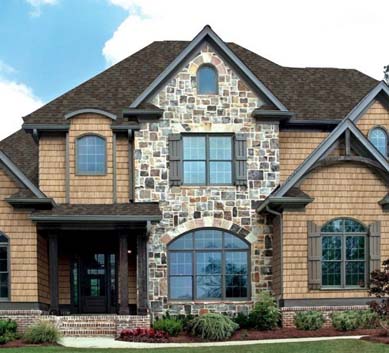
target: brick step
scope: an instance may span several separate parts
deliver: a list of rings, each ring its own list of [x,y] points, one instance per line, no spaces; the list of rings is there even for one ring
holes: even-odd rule
[[[63,336],[82,336],[86,337],[87,336],[91,337],[96,336],[106,336],[115,337],[116,335],[116,330],[64,330],[60,330]]]

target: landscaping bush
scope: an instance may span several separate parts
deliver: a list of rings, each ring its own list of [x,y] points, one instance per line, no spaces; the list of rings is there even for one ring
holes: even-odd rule
[[[321,329],[325,321],[324,317],[322,313],[317,311],[307,311],[305,312],[298,312],[295,317],[294,319],[294,323],[297,329],[302,330],[316,330]]]
[[[259,296],[258,300],[249,316],[250,325],[254,328],[261,330],[270,330],[278,326],[281,317],[279,309],[272,295],[267,291],[262,291]]]
[[[240,329],[249,329],[253,327],[253,325],[249,315],[241,312],[239,312],[239,313],[232,317],[232,321],[239,325]]]
[[[379,315],[375,312],[371,310],[364,310],[358,312],[359,326],[359,328],[366,329],[374,329],[378,327],[379,325],[380,320]]]
[[[180,334],[182,332],[183,328],[183,323],[181,320],[174,318],[169,318],[171,317],[167,318],[158,319],[154,322],[153,327],[154,329],[158,331],[162,331],[167,333],[171,336],[176,336]]]
[[[236,323],[226,316],[219,314],[213,313],[209,313],[194,318],[191,323],[191,334],[194,336],[200,337],[203,339],[213,341],[219,341],[224,340],[230,337],[239,327]]]
[[[29,327],[24,334],[23,339],[26,343],[38,344],[45,343],[55,343],[60,339],[60,334],[58,330],[52,323],[45,321],[41,321]]]
[[[332,313],[331,317],[332,319],[332,324],[335,329],[341,331],[348,331],[357,329],[360,325],[360,321],[359,314],[357,311],[345,311],[341,312],[336,312]]]
[[[137,328],[135,329],[125,329],[121,331],[118,339],[124,341],[136,342],[159,343],[163,343],[168,342],[169,338],[169,334],[165,332],[158,330],[158,331],[152,328],[151,329],[143,328]]]
[[[8,342],[12,341],[18,338],[18,336],[16,332],[17,328],[17,324],[15,321],[9,320],[0,320],[0,344],[4,344]]]

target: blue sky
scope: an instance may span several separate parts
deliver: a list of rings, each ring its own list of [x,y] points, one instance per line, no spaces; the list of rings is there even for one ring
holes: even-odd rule
[[[21,118],[48,102],[155,40],[191,40],[206,24],[210,24],[223,40],[235,42],[281,65],[299,67],[336,67],[357,69],[379,80],[383,79],[383,66],[389,64],[389,47],[387,43],[387,19],[389,12],[389,0],[239,0],[239,7],[235,1],[183,0],[0,0],[0,139],[19,129],[22,123]]]
[[[34,14],[32,6],[24,0],[1,0],[0,5],[0,60],[15,69],[8,73],[7,77],[23,82],[33,89],[35,95],[45,102],[54,98],[106,68],[107,64],[101,53],[102,48],[114,31],[127,16],[127,12],[121,8],[110,4],[104,0],[66,0],[51,6],[42,6],[39,15]]]

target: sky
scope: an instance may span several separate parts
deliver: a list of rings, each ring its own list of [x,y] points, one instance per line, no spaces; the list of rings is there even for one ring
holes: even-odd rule
[[[191,2],[184,0],[0,0],[0,140],[19,129],[22,123],[21,118],[155,40],[191,40],[206,24],[210,25],[223,40],[235,42],[263,56],[284,66],[306,67],[336,67],[357,69],[379,80],[383,79],[383,67],[389,64],[389,49],[387,23],[389,16],[389,0],[383,0],[222,0],[198,0]]]

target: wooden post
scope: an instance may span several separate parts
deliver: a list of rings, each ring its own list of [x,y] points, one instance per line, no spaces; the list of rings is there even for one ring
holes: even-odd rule
[[[128,294],[128,244],[127,233],[125,230],[121,230],[119,234],[119,271],[120,293],[120,298],[119,315],[129,315]]]
[[[143,315],[147,314],[147,284],[148,280],[147,275],[147,238],[146,234],[139,234],[137,238],[137,286],[138,290],[137,305],[137,311],[138,315]]]
[[[59,313],[59,306],[58,271],[58,233],[51,231],[49,235],[49,262],[50,284],[50,313],[55,315]]]

